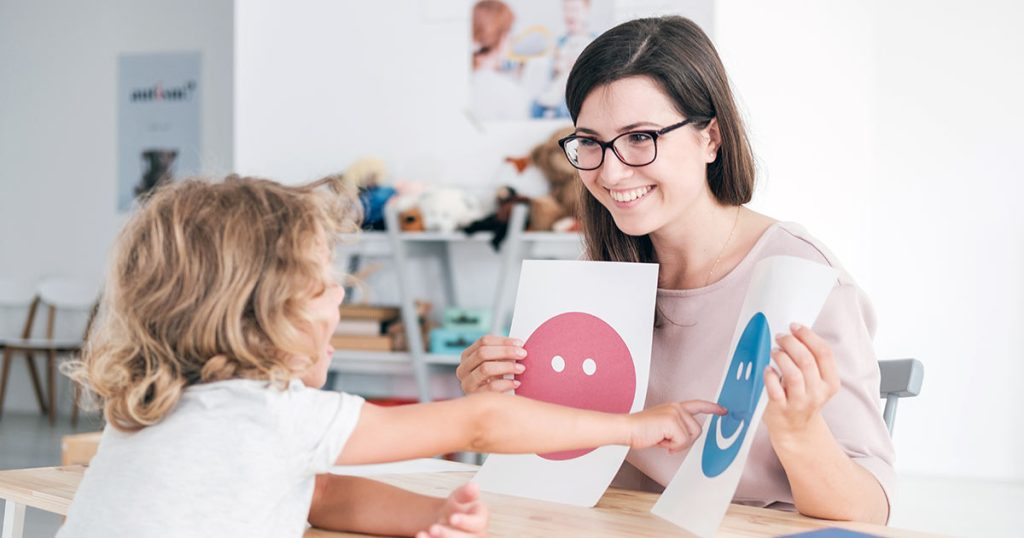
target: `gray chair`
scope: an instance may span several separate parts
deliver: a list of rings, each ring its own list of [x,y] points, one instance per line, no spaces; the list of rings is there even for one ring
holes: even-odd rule
[[[893,430],[897,405],[899,398],[914,397],[920,393],[923,378],[924,368],[921,362],[912,358],[906,359],[888,360],[878,361],[881,374],[880,395],[886,401],[883,416],[891,437]]]

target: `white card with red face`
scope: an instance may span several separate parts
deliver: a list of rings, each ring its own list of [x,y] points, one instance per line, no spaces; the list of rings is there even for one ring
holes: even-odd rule
[[[542,261],[528,260],[523,262],[510,336],[524,340],[528,356],[521,361],[527,369],[516,378],[521,382],[516,395],[578,408],[617,413],[628,413],[643,409],[648,385],[658,271],[657,264],[574,261]],[[620,467],[628,451],[627,446],[606,446],[543,454],[517,455],[491,454],[474,479],[482,490],[580,506],[593,506],[600,499]]]

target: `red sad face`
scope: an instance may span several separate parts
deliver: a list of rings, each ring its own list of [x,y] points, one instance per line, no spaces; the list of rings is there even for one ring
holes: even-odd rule
[[[538,400],[583,409],[615,413],[628,413],[631,409],[636,389],[636,373],[629,349],[616,331],[607,323],[592,315],[579,312],[570,312],[557,315],[541,324],[527,339],[524,346],[529,355],[522,361],[527,370],[516,377],[521,383],[515,394]],[[544,458],[554,460],[572,459],[591,452],[587,449],[540,454]]]

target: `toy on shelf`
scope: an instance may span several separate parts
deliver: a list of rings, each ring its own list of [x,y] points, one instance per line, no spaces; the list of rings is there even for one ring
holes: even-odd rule
[[[430,331],[430,352],[435,354],[458,355],[475,341],[489,332],[490,326],[490,314],[487,310],[478,309],[446,308],[444,316],[444,326]]]
[[[572,126],[555,131],[547,140],[533,148],[529,156],[521,157],[506,157],[505,162],[513,167],[516,174],[521,174],[532,164],[543,174],[549,191],[547,195],[529,197],[520,195],[513,186],[505,185],[499,188],[496,194],[494,212],[474,221],[463,229],[468,233],[487,230],[495,232],[491,243],[495,250],[499,249],[507,233],[508,222],[512,207],[519,203],[527,204],[529,208],[527,231],[552,231],[567,232],[579,230],[577,221],[580,187],[576,181],[577,175],[575,170],[568,162],[558,144],[559,139],[573,132]]]
[[[344,177],[359,188],[359,197],[363,210],[363,230],[385,230],[384,208],[387,203],[396,193],[395,188],[385,184],[387,169],[383,161],[372,157],[364,157],[351,164],[345,172]]]
[[[420,196],[417,205],[421,213],[423,226],[426,231],[448,232],[449,233],[467,225],[482,216],[483,212],[480,201],[474,196],[460,189],[452,187],[442,187],[428,190]]]

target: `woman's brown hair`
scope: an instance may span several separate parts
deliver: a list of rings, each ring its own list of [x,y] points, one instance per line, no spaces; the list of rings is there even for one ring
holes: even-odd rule
[[[755,167],[752,152],[721,61],[710,39],[693,21],[677,16],[631,20],[619,25],[600,35],[585,49],[572,68],[566,87],[566,103],[575,124],[586,96],[597,88],[627,77],[648,77],[657,83],[683,116],[694,120],[695,127],[704,128],[715,118],[722,137],[716,160],[707,166],[707,181],[711,192],[721,204],[740,205],[750,201],[754,187]],[[589,193],[583,191],[581,209],[582,226],[588,257],[593,260],[641,262],[657,262],[653,247],[648,236],[629,236],[618,230],[609,212]]]
[[[186,387],[193,384],[237,378],[259,379],[281,384],[300,372],[289,357],[307,357],[312,365],[319,353],[301,330],[310,321],[303,307],[306,300],[322,291],[333,276],[325,274],[314,247],[321,240],[332,246],[341,231],[355,231],[359,213],[350,189],[338,176],[305,185],[285,186],[268,180],[230,176],[220,183],[193,179],[161,186],[132,216],[117,240],[97,322],[80,361],[71,364],[68,373],[101,400],[106,420],[120,430],[136,430],[158,422],[174,408]]]

